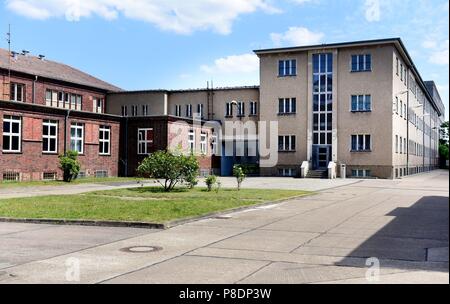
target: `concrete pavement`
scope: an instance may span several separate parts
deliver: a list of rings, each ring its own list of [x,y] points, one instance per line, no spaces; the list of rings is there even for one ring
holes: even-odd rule
[[[39,225],[0,223],[0,283],[372,283],[449,283],[448,247],[449,239],[449,171],[436,171],[395,181],[369,180],[322,191],[318,195],[232,214],[230,218],[202,220],[162,231],[117,228],[67,227]],[[126,252],[120,249],[132,246],[160,246],[163,250],[152,252]],[[71,275],[78,264],[80,272],[79,281]]]

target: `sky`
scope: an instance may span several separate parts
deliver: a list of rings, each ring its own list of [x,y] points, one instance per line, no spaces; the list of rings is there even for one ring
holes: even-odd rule
[[[12,48],[17,51],[28,50],[35,55],[44,54],[48,59],[68,64],[127,90],[197,88],[206,86],[206,82],[213,80],[215,86],[259,85],[258,59],[252,51],[256,49],[398,37],[402,38],[424,80],[434,80],[446,105],[448,119],[449,80],[449,0],[225,0],[10,0],[4,0],[0,5],[0,34],[8,32],[8,23],[12,29]],[[0,47],[7,48],[6,39],[0,39]]]

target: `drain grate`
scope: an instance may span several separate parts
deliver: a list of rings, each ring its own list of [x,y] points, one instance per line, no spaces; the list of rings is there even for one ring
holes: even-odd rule
[[[131,246],[133,247],[128,247],[120,249],[120,251],[124,252],[133,253],[148,253],[160,251],[164,248],[156,246]]]

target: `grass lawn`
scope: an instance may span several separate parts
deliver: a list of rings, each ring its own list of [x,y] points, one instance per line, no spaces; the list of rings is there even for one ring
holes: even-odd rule
[[[15,218],[85,220],[132,221],[159,223],[180,219],[204,215],[219,211],[269,202],[311,194],[311,192],[290,190],[260,190],[244,189],[239,192],[233,189],[222,189],[219,193],[211,192],[198,188],[191,190],[180,189],[172,193],[165,193],[159,188],[148,187],[148,188],[127,189],[93,192],[87,194],[10,199],[0,200],[0,217]]]
[[[70,183],[66,183],[62,181],[40,181],[18,182],[0,182],[0,188],[23,187],[46,186],[59,186],[79,184],[98,183],[121,182],[139,181],[144,179],[136,178],[108,177],[110,178],[86,178],[78,179]]]

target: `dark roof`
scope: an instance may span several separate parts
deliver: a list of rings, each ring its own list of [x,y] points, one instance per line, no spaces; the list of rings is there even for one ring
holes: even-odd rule
[[[113,94],[131,94],[154,93],[182,93],[197,92],[218,91],[242,90],[259,90],[260,86],[254,85],[256,86],[244,86],[224,87],[206,88],[184,89],[172,89],[174,90],[166,89],[154,89],[144,90],[124,91],[116,92]]]
[[[18,55],[13,60],[8,50],[2,49],[0,47],[0,69],[9,69],[9,62],[11,58],[11,71],[13,71],[41,77],[70,83],[113,92],[121,91],[121,89],[113,85],[103,81],[88,74],[67,65],[45,59],[43,60],[37,57],[29,55]]]

